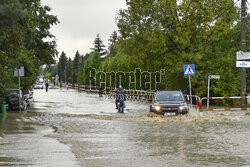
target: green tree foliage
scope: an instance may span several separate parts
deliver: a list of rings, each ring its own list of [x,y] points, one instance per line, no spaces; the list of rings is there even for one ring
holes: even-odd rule
[[[126,71],[124,72],[131,70],[131,67],[129,62],[131,61],[129,56],[128,56],[121,52],[118,52],[115,57],[114,57],[110,59],[106,59],[101,65],[100,70],[105,72],[109,72],[113,71],[115,72],[122,71]]]
[[[84,67],[80,70],[78,74],[79,74],[78,77],[81,76],[80,77],[80,81],[79,78],[78,79],[79,84],[89,85],[91,77],[90,75],[91,71],[91,70],[96,69],[98,72],[101,62],[100,57],[100,53],[98,52],[91,52],[87,58],[84,64]],[[92,83],[93,86],[96,83]]]
[[[68,58],[66,56],[65,52],[63,51],[60,56],[59,58],[59,62],[57,67],[58,69],[59,81],[64,81],[64,83],[66,78],[65,77],[66,67],[68,62]]]
[[[105,55],[106,54],[106,50],[103,48],[105,48],[105,44],[104,46],[103,42],[100,37],[98,33],[97,36],[94,41],[94,48],[89,48],[95,52],[101,53],[99,54],[101,55]]]
[[[73,77],[73,61],[71,59],[70,57],[66,66],[66,79],[67,77],[66,82],[71,83],[72,83]]]
[[[107,59],[101,64],[100,71],[106,72],[111,73],[109,72],[114,72],[116,73],[120,71],[121,72],[130,72],[135,70],[135,67],[134,70],[131,66],[131,63],[129,63],[131,58],[123,53],[118,51],[116,55],[114,57]],[[111,84],[109,79],[106,78],[106,86],[109,87],[117,87],[120,85],[115,85],[115,83],[113,79]],[[121,81],[122,82],[121,85],[125,88],[129,88],[129,85],[126,85],[126,79],[129,79],[127,78],[122,78]],[[115,82],[118,83],[118,82],[119,81]],[[104,76],[107,77],[109,76]],[[104,79],[103,81],[105,81]]]
[[[40,0],[2,0],[0,3],[0,67],[1,89],[8,87],[15,87],[17,84],[17,80],[13,76],[14,69],[24,65],[25,71],[25,77],[22,77],[21,82],[21,86],[25,89],[29,88],[35,81],[36,77],[39,72],[39,66],[46,63],[50,64],[54,62],[54,57],[57,53],[56,48],[55,50],[56,45],[54,40],[54,36],[49,32],[51,26],[58,23],[57,17],[47,13],[51,10],[48,6],[41,6]]]
[[[19,20],[24,17],[24,16],[26,13],[22,8],[22,6],[19,0],[1,0],[0,5],[0,26],[10,26],[14,24]]]
[[[126,0],[128,8],[124,10],[120,10],[117,20],[119,31],[121,35],[121,50],[127,55],[131,57],[131,66],[135,66],[148,71],[155,71],[165,68],[166,74],[160,87],[166,89],[182,89],[184,90],[188,88],[188,80],[183,74],[183,65],[188,64],[196,64],[196,75],[192,77],[192,81],[194,93],[201,96],[206,95],[207,79],[208,74],[217,74],[221,75],[221,80],[213,83],[212,94],[221,96],[228,95],[234,95],[238,94],[239,84],[239,71],[235,66],[235,54],[239,47],[239,33],[238,29],[239,15],[237,7],[233,6],[232,0],[210,1],[205,0],[195,1],[190,1],[186,0],[182,1],[171,0],[167,1],[143,0]]]
[[[86,56],[80,56],[79,63],[78,62],[79,66],[77,74],[77,82],[80,86],[82,84],[83,86],[84,82],[84,75],[83,70],[85,63],[86,60],[88,56],[88,54],[84,55]]]
[[[107,57],[108,57],[110,58],[115,56],[118,50],[117,41],[118,43],[118,35],[116,31],[113,31],[113,32],[108,40],[109,42],[108,53]]]
[[[79,69],[80,60],[81,54],[80,56],[79,51],[77,51],[74,58],[73,63],[73,83],[77,83],[77,76]]]

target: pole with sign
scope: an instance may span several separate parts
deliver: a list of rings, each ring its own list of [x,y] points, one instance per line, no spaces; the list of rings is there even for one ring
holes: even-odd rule
[[[239,60],[249,60],[250,58],[250,52],[246,52],[238,51],[236,54],[236,59]]]
[[[209,101],[208,97],[210,97],[209,93],[210,95],[210,79],[220,79],[220,75],[209,75],[208,78],[208,86],[207,99],[207,111],[209,108]]]
[[[23,76],[24,76],[24,67],[22,67],[24,66],[20,67],[20,69],[15,69],[14,74],[15,77],[18,77],[18,81],[19,91],[20,89],[20,83],[21,85],[20,81],[20,77]],[[19,97],[19,109],[21,112],[21,108],[20,105],[21,107],[21,102]],[[20,97],[20,94],[19,95]]]
[[[250,61],[245,61],[250,59],[250,52],[242,52],[246,50],[247,49],[242,49],[244,50],[242,51],[238,51],[236,54],[236,67],[241,68],[241,96],[246,96],[247,92],[246,94],[246,68],[250,68]],[[246,99],[243,99],[242,97],[241,102],[241,107],[244,108],[246,107]],[[244,45],[244,48],[245,48],[245,44],[243,41]]]
[[[189,76],[189,83],[190,95],[190,103],[192,106],[192,97],[191,82],[191,76],[190,78],[191,75],[195,75],[195,68],[194,64],[190,64],[188,65],[184,65],[184,76]]]

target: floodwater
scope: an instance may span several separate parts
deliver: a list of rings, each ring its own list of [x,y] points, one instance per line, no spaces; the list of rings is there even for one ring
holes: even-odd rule
[[[53,166],[72,167],[76,166],[89,167],[117,166],[122,167],[150,167],[155,166],[159,167],[172,166],[182,167],[197,166],[250,166],[250,114],[245,111],[231,111],[200,113],[194,110],[191,111],[189,115],[169,117],[159,116],[149,112],[149,104],[126,101],[126,105],[125,114],[119,114],[115,109],[114,100],[110,99],[101,98],[96,94],[63,89],[51,89],[46,94],[45,90],[34,90],[35,104],[25,113],[20,113],[8,112],[4,125],[1,125],[0,150],[0,166]],[[3,122],[3,115],[1,115],[1,122]]]

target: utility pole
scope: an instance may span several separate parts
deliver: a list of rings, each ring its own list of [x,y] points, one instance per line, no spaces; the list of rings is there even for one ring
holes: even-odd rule
[[[66,69],[67,67],[67,62],[65,62],[65,84],[67,84],[67,73],[66,75],[67,71]]]
[[[242,52],[246,52],[246,20],[247,12],[246,7],[247,9],[246,4],[246,0],[241,0],[241,50]],[[246,68],[242,68],[241,71],[241,96],[245,96],[247,95],[246,88]],[[243,98],[241,100],[241,106],[242,108],[246,108],[246,100],[247,99]]]
[[[71,67],[71,79],[72,89],[74,87],[73,78],[73,64],[74,64],[72,60]]]

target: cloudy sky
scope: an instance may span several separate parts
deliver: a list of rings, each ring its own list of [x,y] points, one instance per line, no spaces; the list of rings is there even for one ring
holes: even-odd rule
[[[51,32],[56,36],[57,44],[57,48],[60,54],[63,50],[67,56],[73,58],[77,50],[79,50],[80,54],[85,54],[91,50],[89,48],[93,47],[93,43],[98,33],[106,46],[107,46],[108,40],[112,32],[117,29],[115,21],[116,13],[121,9],[126,8],[126,4],[125,0],[68,0],[41,0],[42,5],[49,5],[52,9],[52,14],[57,16],[60,22],[61,23],[52,27]]]

